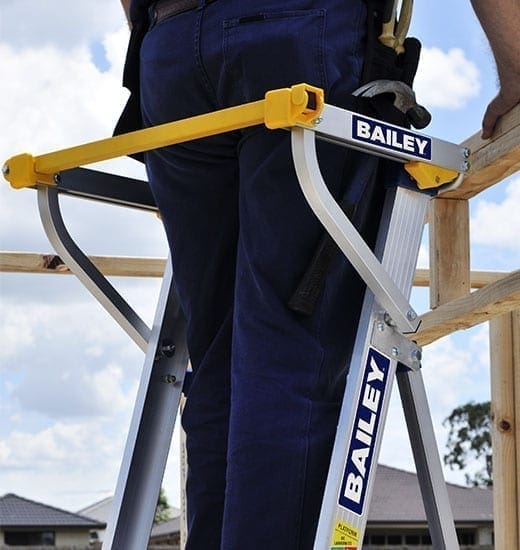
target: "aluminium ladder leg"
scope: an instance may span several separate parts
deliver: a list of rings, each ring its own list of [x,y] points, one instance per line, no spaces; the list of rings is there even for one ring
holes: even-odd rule
[[[133,550],[141,550],[147,547],[178,410],[188,357],[185,341],[185,324],[173,284],[171,265],[169,260],[159,297],[158,305],[143,369],[116,489],[112,513],[103,548]]]
[[[185,340],[185,323],[174,286],[170,259],[164,274],[153,326],[151,331],[77,246],[67,231],[60,212],[58,197],[59,189],[48,187],[38,188],[38,202],[43,226],[52,245],[71,270],[146,354],[112,507],[111,516],[102,548],[133,550],[141,550],[147,547],[177,414],[188,360],[188,355]],[[110,178],[105,178],[104,187],[110,187]],[[116,182],[113,187],[114,192],[119,187]]]
[[[357,233],[344,214],[331,205],[332,198],[322,179],[317,163],[313,131],[293,128],[293,155],[302,190],[315,213],[348,258],[369,285],[365,298],[352,357],[314,546],[315,550],[361,548],[375,477],[375,472],[392,385],[398,366],[402,368],[398,375],[401,394],[434,548],[452,550],[458,548],[457,539],[420,370],[420,353],[418,348],[395,328],[395,323],[380,304],[383,300],[392,307],[385,294],[386,275],[390,277],[407,299],[411,290],[429,196],[400,188],[388,191],[375,252],[381,257],[382,273],[371,269],[371,259],[358,249]],[[410,308],[408,319],[413,321],[414,314]],[[380,294],[378,302],[370,289]]]

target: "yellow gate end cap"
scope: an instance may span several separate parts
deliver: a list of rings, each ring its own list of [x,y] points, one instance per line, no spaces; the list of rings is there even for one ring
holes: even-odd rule
[[[31,154],[23,153],[10,158],[3,164],[2,171],[4,177],[14,189],[20,189],[33,186],[38,183],[54,184],[52,175],[42,174],[35,172],[35,159]]]
[[[409,162],[405,164],[406,171],[414,178],[417,183],[418,188],[422,190],[440,187],[453,181],[457,178],[459,174],[457,171],[421,162]]]
[[[319,117],[324,105],[324,93],[322,89],[306,84],[298,84],[288,88],[278,89],[267,92],[265,98],[265,125],[270,129],[275,129],[291,127],[298,124],[312,128],[315,120]]]

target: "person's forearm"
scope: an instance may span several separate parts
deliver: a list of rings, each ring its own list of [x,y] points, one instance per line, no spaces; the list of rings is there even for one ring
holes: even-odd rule
[[[520,70],[520,42],[518,38],[520,35],[520,0],[472,0],[472,4],[491,45],[497,64],[498,71]]]
[[[125,12],[127,19],[130,25],[130,6],[131,0],[121,0],[121,3]]]
[[[520,39],[520,0],[471,0],[475,11],[487,36],[495,58],[500,84],[500,91],[498,95],[489,106],[483,121],[483,137],[490,137],[497,119],[520,102]]]

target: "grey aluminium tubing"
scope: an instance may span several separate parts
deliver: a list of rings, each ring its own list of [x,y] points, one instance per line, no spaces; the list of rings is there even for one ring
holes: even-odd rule
[[[381,323],[381,305],[371,286],[372,274],[361,259],[362,274],[369,287],[364,302],[342,407],[314,548],[318,550],[329,547],[335,521],[339,520],[354,526],[362,536],[367,520],[366,507],[361,516],[342,508],[337,502],[348,454],[348,446],[356,421],[356,405],[360,394],[367,351],[373,347],[373,327]],[[403,407],[408,427],[431,535],[435,548],[451,550],[459,548],[450,505],[437,449],[421,371],[417,370],[405,370],[397,373]],[[369,261],[377,263],[386,277],[392,277],[392,285],[396,286],[405,303],[411,290],[416,261],[429,197],[412,191],[397,189],[394,197],[387,196],[377,253],[383,257],[381,265],[370,250]],[[300,184],[311,207],[327,229],[332,228],[332,235],[338,245],[347,240],[346,250],[356,259],[350,248],[358,246],[350,225],[340,223],[345,214],[332,201],[321,176],[316,156],[313,132],[299,129],[293,129],[293,154]],[[380,413],[381,430],[373,445],[374,461],[377,459],[386,409]],[[373,485],[374,475],[368,475],[365,501],[369,502]],[[346,226],[347,236],[341,233]]]
[[[169,259],[164,275],[149,344],[145,359],[112,507],[112,511],[103,545],[103,550],[143,550],[148,546],[155,510],[172,438],[188,361],[188,353],[186,343],[186,326],[173,281],[171,263]]]
[[[307,201],[322,224],[374,294],[379,304],[385,309],[402,332],[415,332],[419,324],[418,316],[401,291],[389,276],[330,193],[321,175],[316,155],[315,138],[315,131],[302,128],[292,128],[292,146],[294,163],[300,184]]]
[[[59,206],[58,192],[55,188],[48,186],[40,186],[37,191],[40,215],[46,235],[60,257],[83,284],[125,331],[141,350],[146,351],[151,330],[92,263],[76,244],[66,229]]]

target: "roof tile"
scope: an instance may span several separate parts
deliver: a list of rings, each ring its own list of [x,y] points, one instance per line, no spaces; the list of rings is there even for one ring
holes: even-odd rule
[[[105,524],[93,520],[87,517],[24,498],[12,493],[0,497],[0,527],[24,526],[69,527],[103,528]]]

